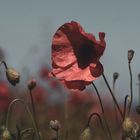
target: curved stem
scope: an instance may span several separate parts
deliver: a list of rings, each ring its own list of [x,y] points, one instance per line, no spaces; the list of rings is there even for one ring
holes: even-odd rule
[[[124,121],[125,117],[129,115],[128,112],[126,113],[127,102],[129,103],[131,102],[128,102],[130,100],[130,96],[128,95],[125,96],[124,107],[123,112],[124,118],[123,119]]]
[[[111,132],[108,125],[105,115],[105,113],[102,102],[99,92],[97,88],[93,82],[92,83],[92,84],[97,94],[101,108],[101,109],[105,123],[105,125],[109,134],[110,139],[112,140]]]
[[[88,120],[87,127],[90,127],[90,124],[92,117],[96,116],[98,118],[102,128],[108,140],[108,137],[104,128],[101,117],[100,116],[98,113],[93,113],[89,116]]]
[[[6,71],[8,69],[7,65],[5,61],[0,61],[0,65],[3,64],[4,64]]]
[[[28,90],[30,91],[31,105],[32,104],[33,115],[36,126],[38,133],[39,133],[39,130],[36,117],[35,107],[32,94],[32,90]],[[39,136],[40,136],[41,135],[39,135]],[[41,139],[41,138],[40,137],[40,139]]]
[[[36,126],[35,122],[31,113],[28,107],[24,101],[20,99],[14,99],[10,104],[8,108],[8,110],[6,120],[6,127],[8,130],[9,126],[9,120],[10,112],[12,108],[12,106],[18,102],[22,104],[23,104],[23,105],[29,116],[32,122],[34,129],[36,132],[39,140],[40,140],[40,136]]]
[[[132,74],[131,67],[131,63],[129,62],[128,64],[130,76],[130,89],[131,97],[130,104],[128,112],[128,116],[130,114],[131,106],[132,106],[133,96],[133,92],[132,79]]]
[[[104,74],[104,72],[102,75],[105,82],[109,90],[115,104],[119,112],[121,117],[122,117],[122,121],[123,119],[123,114],[116,99],[112,91],[106,78]]]

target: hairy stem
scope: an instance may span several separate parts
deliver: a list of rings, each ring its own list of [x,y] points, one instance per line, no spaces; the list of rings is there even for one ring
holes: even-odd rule
[[[7,65],[5,61],[0,61],[0,65],[3,64],[4,64],[6,71],[8,69]]]
[[[132,74],[131,67],[131,63],[129,62],[128,64],[130,76],[130,90],[131,98],[129,107],[128,112],[128,116],[130,114],[131,106],[132,106],[133,96],[133,92],[132,79]]]
[[[129,115],[127,111],[127,102],[128,102],[128,107],[130,103],[130,96],[128,95],[125,96],[125,101],[124,101],[124,109],[123,109],[123,115],[124,115],[123,121]],[[128,101],[129,101],[129,102]]]
[[[107,80],[104,74],[104,72],[102,75],[105,82],[109,90],[115,104],[119,112],[122,119],[123,121],[123,114],[116,99],[113,93]]]
[[[65,128],[66,126],[65,131],[65,140],[68,140],[69,135],[68,132],[68,109],[67,96],[64,102],[65,102],[64,108],[65,106]]]
[[[38,137],[38,140],[41,140],[40,137],[39,133],[37,129],[36,125],[31,112],[30,111],[28,107],[24,101],[20,99],[14,99],[10,104],[8,108],[8,110],[6,120],[6,127],[8,130],[9,126],[9,119],[11,110],[14,104],[16,104],[18,102],[22,104],[27,112],[32,122],[34,129],[35,130]]]
[[[31,104],[32,104],[33,115],[36,126],[38,132],[39,134],[39,130],[36,117],[36,114],[34,102],[32,94],[32,90],[28,90],[30,91]],[[38,136],[40,137],[40,135]],[[42,138],[40,138],[40,139],[41,139]]]
[[[90,124],[92,117],[96,116],[98,118],[101,125],[103,131],[107,139],[108,139],[108,137],[104,128],[102,120],[99,114],[97,113],[93,113],[89,116],[88,120],[87,127],[90,127]]]
[[[106,119],[105,114],[104,108],[102,102],[99,92],[97,88],[93,82],[92,83],[92,84],[97,94],[99,101],[101,109],[103,116],[103,120],[104,118],[105,125],[109,134],[110,139],[112,140],[111,132]]]
[[[115,116],[115,121],[118,125],[118,120],[117,109],[115,105],[115,102],[114,104]],[[116,79],[113,79],[113,88],[112,88],[115,99],[116,98],[115,93],[115,87]]]

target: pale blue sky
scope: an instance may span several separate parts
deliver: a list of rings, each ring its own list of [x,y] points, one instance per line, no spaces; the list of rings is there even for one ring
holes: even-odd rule
[[[137,75],[140,71],[140,47],[139,43],[140,39],[140,0],[68,0],[4,0],[0,0],[0,46],[5,50],[7,63],[16,68],[20,71],[27,66],[29,70],[34,72],[38,71],[40,65],[47,62],[50,66],[50,60],[51,40],[54,33],[57,29],[60,26],[64,23],[73,20],[80,22],[80,23],[87,32],[95,33],[98,38],[98,32],[103,31],[107,34],[106,35],[107,47],[101,61],[104,65],[105,72],[111,84],[112,82],[112,72],[117,71],[121,74],[117,85],[119,88],[117,89],[119,93],[129,93],[129,75],[127,65],[127,49],[135,49],[135,55],[133,63],[134,83],[135,92],[137,93],[137,86],[135,86],[137,82]],[[103,81],[96,81],[99,86]],[[31,51],[33,53],[31,56]]]

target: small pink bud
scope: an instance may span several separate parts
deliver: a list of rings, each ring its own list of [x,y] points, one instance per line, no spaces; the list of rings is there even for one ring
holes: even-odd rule
[[[29,90],[33,90],[36,86],[36,80],[34,79],[32,79],[28,81],[28,88]]]

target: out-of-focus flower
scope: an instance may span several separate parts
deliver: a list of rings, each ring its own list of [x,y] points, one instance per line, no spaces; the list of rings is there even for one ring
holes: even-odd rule
[[[41,68],[40,73],[40,77],[43,79],[48,79],[49,77],[49,68],[44,66],[44,67]]]
[[[15,69],[11,68],[7,68],[6,71],[7,80],[14,86],[18,83],[19,83],[20,79],[20,76],[19,71],[18,73]]]
[[[38,103],[36,104],[41,104],[45,102],[47,100],[48,94],[47,90],[40,86],[37,86],[34,90],[32,94],[33,94],[33,96],[35,104]]]
[[[6,111],[7,108],[10,101],[10,96],[9,98],[10,94],[9,96],[9,90],[8,86],[6,82],[0,82],[0,112]]]
[[[51,130],[52,129],[56,131],[58,131],[61,127],[60,122],[57,120],[53,120],[55,121],[51,120],[50,123]]]
[[[129,64],[133,58],[134,54],[134,52],[131,48],[131,50],[128,50],[128,58]]]
[[[28,84],[28,89],[31,90],[33,90],[36,86],[36,80],[35,79],[31,79],[30,81],[29,79],[27,86]]]
[[[52,45],[52,65],[53,69],[50,75],[53,76],[57,77],[64,85],[70,89],[77,89],[82,90],[93,81],[99,77],[103,72],[103,67],[101,63],[99,61],[100,57],[102,56],[106,46],[106,43],[104,39],[105,37],[105,33],[103,32],[99,32],[99,41],[96,40],[94,35],[85,32],[79,23],[73,21],[69,23],[66,23],[59,28],[56,32],[53,38]]]
[[[11,135],[7,128],[6,128],[3,133],[2,136],[2,140],[11,140]]]
[[[85,129],[84,130],[81,135],[80,138],[80,140],[90,140],[91,139],[91,135],[90,128],[88,127]]]

